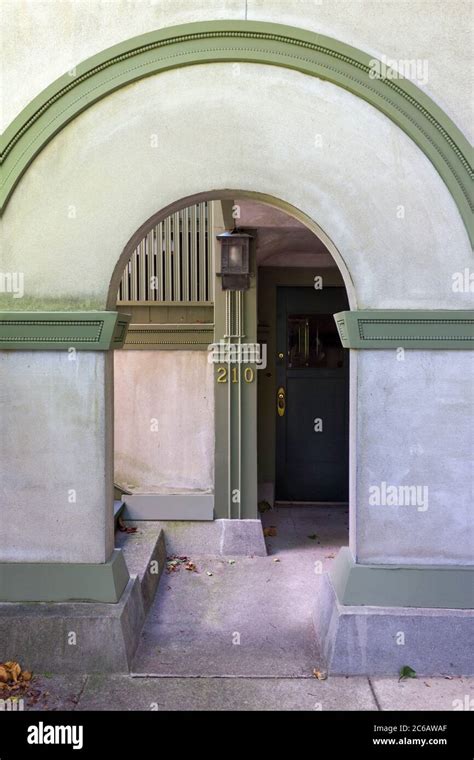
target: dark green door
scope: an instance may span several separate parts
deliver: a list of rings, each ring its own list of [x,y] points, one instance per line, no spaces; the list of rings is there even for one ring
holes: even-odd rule
[[[348,501],[348,415],[349,395],[348,391],[349,363],[348,351],[342,348],[332,314],[349,308],[345,289],[341,287],[328,287],[321,290],[305,287],[283,287],[277,289],[277,397],[275,401],[276,427],[276,499],[287,501]]]

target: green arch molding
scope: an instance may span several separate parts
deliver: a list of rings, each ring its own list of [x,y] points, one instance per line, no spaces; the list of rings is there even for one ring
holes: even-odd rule
[[[336,40],[305,30],[272,23],[230,20],[202,22],[172,27],[144,34],[107,49],[78,65],[74,71],[59,78],[32,101],[8,127],[2,138],[0,161],[4,166],[0,200],[0,211],[4,209],[19,179],[42,148],[69,122],[91,105],[121,87],[147,76],[175,68],[196,64],[220,62],[248,62],[282,66],[330,81],[352,92],[380,110],[406,132],[429,158],[447,185],[459,209],[472,241],[474,240],[472,183],[473,171],[468,158],[470,149],[469,143],[448,116],[422,91],[406,79],[370,79],[371,58],[368,54]]]

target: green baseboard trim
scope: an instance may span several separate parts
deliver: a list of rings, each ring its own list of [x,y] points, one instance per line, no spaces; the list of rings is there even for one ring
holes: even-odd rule
[[[67,602],[74,601],[118,603],[129,580],[129,573],[122,551],[116,548],[107,562],[102,564],[88,563],[40,563],[4,562],[0,563],[0,602]]]
[[[414,349],[474,349],[474,311],[464,310],[451,311],[447,310],[355,310],[336,313],[334,317],[342,344],[345,348],[356,349],[395,349],[400,347]]]
[[[121,348],[124,344],[131,315],[113,311],[51,312],[15,312],[0,312],[0,350],[68,350],[72,348],[83,351],[98,350],[102,351]]]
[[[456,609],[474,609],[474,566],[369,565],[357,564],[349,548],[343,546],[336,558],[329,573],[340,604],[346,606],[407,607]]]

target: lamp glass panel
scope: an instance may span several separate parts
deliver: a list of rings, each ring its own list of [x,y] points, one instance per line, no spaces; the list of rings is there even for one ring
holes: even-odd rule
[[[229,268],[235,270],[241,270],[242,266],[242,249],[241,245],[233,244],[229,246]]]

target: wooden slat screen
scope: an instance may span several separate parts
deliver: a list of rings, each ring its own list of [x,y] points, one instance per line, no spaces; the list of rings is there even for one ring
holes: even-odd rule
[[[212,206],[205,201],[170,215],[162,222],[155,225],[145,236],[132,254],[123,274],[118,291],[118,302],[213,302],[214,297],[213,290],[214,273],[210,235],[212,228],[211,212]]]

